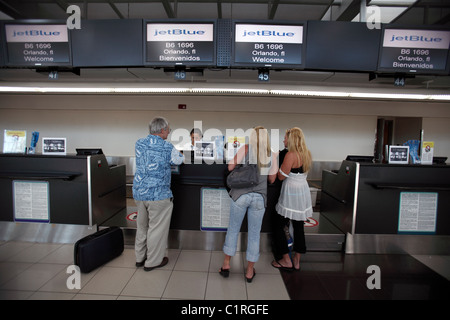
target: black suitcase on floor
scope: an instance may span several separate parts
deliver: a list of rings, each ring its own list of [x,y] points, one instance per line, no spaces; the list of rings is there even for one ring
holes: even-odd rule
[[[74,261],[75,265],[79,266],[81,272],[87,273],[121,255],[124,249],[124,239],[122,230],[118,227],[109,227],[111,228],[104,229],[78,240],[75,244],[74,249]]]

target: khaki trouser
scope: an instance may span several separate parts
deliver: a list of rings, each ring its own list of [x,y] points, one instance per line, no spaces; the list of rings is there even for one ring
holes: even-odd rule
[[[173,207],[173,203],[171,199],[163,199],[165,200],[151,201],[135,201],[138,207],[137,224],[137,229],[135,243],[136,262],[141,262],[145,260],[145,267],[154,267],[159,265],[163,260],[167,246],[168,235]]]

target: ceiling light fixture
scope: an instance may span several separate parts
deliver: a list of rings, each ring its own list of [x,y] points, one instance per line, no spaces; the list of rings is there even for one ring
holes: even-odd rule
[[[156,88],[134,87],[26,87],[0,86],[0,93],[18,93],[41,94],[185,94],[200,95],[204,94],[209,95],[243,95],[266,96],[289,97],[305,97],[328,98],[371,99],[394,100],[421,100],[444,101],[450,101],[450,95],[437,94],[389,93],[359,92],[333,91],[289,90],[265,89],[239,88]]]

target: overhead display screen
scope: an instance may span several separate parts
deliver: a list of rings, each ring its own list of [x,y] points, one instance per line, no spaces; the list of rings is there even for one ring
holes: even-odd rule
[[[4,24],[6,46],[5,59],[8,66],[22,67],[71,66],[71,55],[68,29],[65,24]]]
[[[378,59],[381,36],[381,30],[375,29],[368,29],[366,23],[338,21],[308,21],[307,30],[307,39],[305,64],[305,68],[311,70],[352,71],[376,71],[378,66]]]
[[[448,55],[450,40],[450,31],[428,30],[396,29],[385,29],[383,33],[383,38],[380,55],[378,70],[383,71],[389,71],[415,73],[424,73],[431,74],[448,73]]]
[[[260,24],[236,23],[234,29],[234,45],[233,64],[234,66],[289,69],[297,68],[302,69],[304,64],[303,59],[304,25],[276,25]]]
[[[211,66],[215,64],[214,22],[208,23],[153,23],[147,22],[146,29],[145,61],[146,65],[165,66],[189,65],[200,66]]]
[[[112,20],[106,19],[100,20],[82,20],[82,28],[71,33],[73,64],[74,67],[131,67],[143,65],[143,23],[142,19],[116,19]]]

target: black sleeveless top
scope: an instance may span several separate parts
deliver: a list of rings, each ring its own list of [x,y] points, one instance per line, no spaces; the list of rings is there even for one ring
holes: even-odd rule
[[[303,166],[302,166],[298,168],[291,168],[290,172],[293,173],[304,173],[303,168]]]

